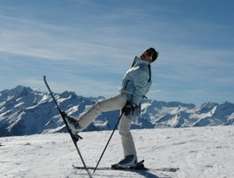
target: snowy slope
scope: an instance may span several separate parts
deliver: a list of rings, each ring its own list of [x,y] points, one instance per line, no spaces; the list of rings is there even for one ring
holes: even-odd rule
[[[145,159],[145,165],[152,170],[146,173],[141,173],[117,171],[102,171],[98,170],[94,176],[96,178],[107,178],[111,177],[118,178],[122,178],[126,177],[133,178],[144,178],[142,177],[154,178],[234,178],[234,173],[233,169],[234,161],[234,126],[220,126],[218,127],[202,127],[188,128],[166,129],[151,129],[133,130],[133,134],[136,141],[139,159]],[[50,178],[87,178],[86,172],[82,170],[76,170],[72,168],[72,164],[82,166],[77,156],[68,134],[64,133],[58,133],[56,134],[45,134],[29,136],[9,137],[4,137],[0,138],[0,172],[2,178],[6,177],[9,178],[15,177],[20,178],[39,178],[43,177]],[[83,154],[88,165],[94,166],[110,133],[109,131],[101,131],[99,132],[86,132],[81,134],[85,139],[79,142],[79,146]],[[99,167],[104,167],[116,162],[122,157],[122,150],[119,135],[115,134],[107,151]],[[175,172],[170,172],[164,168],[180,168]]]
[[[49,95],[46,93],[34,90],[28,87],[18,86],[16,88],[0,91],[0,136],[15,135],[26,135],[49,132],[56,131],[63,131],[64,127],[63,123]],[[220,104],[208,102],[203,104],[200,106],[196,106],[193,104],[187,104],[179,102],[167,102],[152,100],[147,100],[142,105],[142,113],[138,121],[131,126],[134,128],[154,128],[175,127],[173,128],[196,126],[234,125],[234,121],[233,117],[234,113],[234,103],[227,102]],[[98,101],[104,99],[104,97],[96,97],[98,98],[78,96],[73,92],[66,91],[61,93],[56,93],[56,97],[61,108],[70,115],[78,116],[87,110],[92,105]],[[119,113],[116,111],[104,113],[98,117],[97,121],[91,125],[86,130],[103,130],[112,129],[114,126]]]

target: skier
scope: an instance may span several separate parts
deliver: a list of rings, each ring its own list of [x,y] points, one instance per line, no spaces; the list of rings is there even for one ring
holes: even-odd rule
[[[118,127],[121,138],[123,148],[124,152],[124,159],[116,164],[112,165],[112,167],[127,168],[136,166],[137,162],[137,155],[135,145],[130,130],[131,122],[135,120],[139,116],[140,112],[140,105],[147,92],[148,92],[151,85],[151,68],[150,64],[156,60],[158,56],[158,52],[153,48],[149,48],[142,53],[140,57],[136,56],[131,66],[127,71],[123,79],[122,88],[119,94],[113,97],[98,102],[91,107],[88,111],[78,118],[68,116],[64,111],[63,114],[74,136],[87,127],[90,123],[94,121],[97,116],[104,112],[115,110],[120,110],[123,114]]]

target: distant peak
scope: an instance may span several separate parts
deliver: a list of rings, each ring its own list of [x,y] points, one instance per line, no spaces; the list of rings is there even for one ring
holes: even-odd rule
[[[32,92],[33,90],[29,87],[28,87],[21,85],[17,85],[16,87],[10,90],[15,96],[20,96],[27,95],[27,94]]]
[[[222,104],[227,105],[232,105],[234,104],[228,101],[226,101]]]
[[[14,89],[28,89],[32,90],[30,87],[21,85],[17,85]]]
[[[207,107],[211,108],[209,107],[213,107],[217,105],[218,105],[218,103],[212,102],[206,102],[202,104],[201,107],[202,108]]]
[[[21,85],[17,85],[16,87],[11,90],[13,90],[21,92],[27,90],[27,91],[31,91],[33,90],[29,87]]]
[[[73,96],[77,96],[75,92],[71,91],[65,91],[63,92],[62,92],[60,96],[64,98],[66,98],[70,96],[75,97]]]

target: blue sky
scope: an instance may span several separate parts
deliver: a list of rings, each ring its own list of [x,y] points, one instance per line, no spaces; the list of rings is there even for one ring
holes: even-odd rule
[[[27,0],[23,1],[15,0],[8,1],[0,0],[0,90],[14,87],[20,84],[44,91],[46,90],[42,81],[42,75],[47,75],[48,79],[52,84],[52,88],[57,92],[71,90],[80,95],[89,96],[104,96],[108,97],[116,94],[121,86],[121,80],[125,72],[132,61],[135,55],[140,55],[143,50],[149,47],[154,47],[160,52],[160,58],[152,66],[152,72],[153,84],[148,96],[156,100],[191,102],[197,104],[209,101],[219,102],[234,101],[234,12],[234,2],[230,1],[204,0],[187,0],[127,0],[123,1],[111,0],[94,1],[88,0]]]

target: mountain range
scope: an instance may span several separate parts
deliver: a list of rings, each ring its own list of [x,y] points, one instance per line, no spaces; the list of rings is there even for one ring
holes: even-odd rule
[[[63,122],[50,96],[45,92],[34,90],[29,87],[21,86],[19,85],[12,89],[7,89],[0,92],[0,136],[25,135],[52,132],[65,132],[66,130]],[[133,122],[132,127],[136,129],[147,128],[161,128],[170,127],[174,128],[204,126],[229,125],[234,125],[234,104],[230,102],[218,103],[210,102],[204,103],[199,106],[190,103],[172,102],[167,102],[147,99],[142,105],[141,109],[142,111],[139,119]],[[62,110],[67,112],[69,115],[78,117],[94,104],[99,101],[105,99],[104,97],[86,97],[77,95],[75,92],[69,91],[65,91],[61,93],[55,93],[55,96]],[[87,131],[108,130],[113,128],[119,115],[119,111],[109,111],[101,114],[86,130]]]

